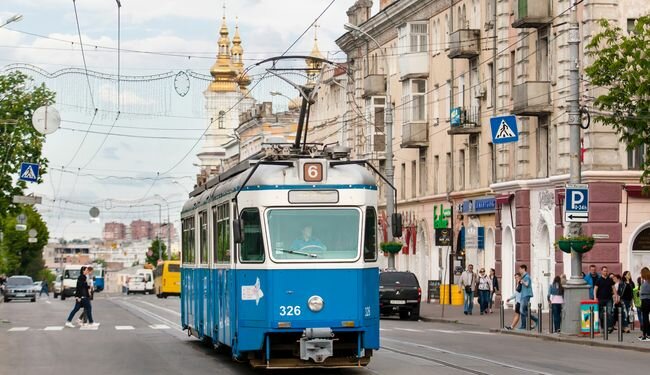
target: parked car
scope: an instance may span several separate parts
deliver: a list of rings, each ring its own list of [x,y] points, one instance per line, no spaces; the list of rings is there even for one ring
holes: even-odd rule
[[[32,286],[32,291],[34,291],[34,293],[39,294],[42,287],[44,281],[35,281]]]
[[[138,276],[134,276],[130,277],[127,283],[127,295],[133,293],[141,293],[145,294],[146,292],[146,285],[145,278],[140,275],[136,275]]]
[[[418,320],[420,312],[421,290],[416,276],[410,272],[390,271],[380,272],[379,292],[380,298],[379,306],[381,314],[386,316],[395,314],[399,314],[400,319],[405,319]]]
[[[34,286],[34,282],[32,278],[28,276],[24,275],[16,275],[10,277],[7,279],[6,288],[4,296],[4,302],[8,302],[15,299],[28,299],[32,302],[36,302],[36,293],[33,288]]]
[[[58,298],[59,295],[61,295],[62,285],[62,275],[60,274],[58,274],[55,279],[54,283],[53,284],[53,290],[54,298]]]

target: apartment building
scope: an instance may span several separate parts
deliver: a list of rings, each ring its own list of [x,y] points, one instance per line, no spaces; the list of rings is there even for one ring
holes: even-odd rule
[[[335,41],[348,57],[347,100],[345,108],[348,137],[343,137],[357,157],[370,159],[383,170],[385,163],[385,130],[383,121],[387,85],[394,109],[393,143],[396,186],[399,190],[396,210],[405,216],[405,249],[396,258],[397,268],[414,271],[421,281],[446,279],[447,271],[462,264],[459,256],[449,266],[447,249],[433,245],[433,206],[453,207],[456,250],[464,252],[464,262],[495,269],[502,278],[504,296],[512,292],[511,276],[518,264],[529,264],[537,298],[544,295],[554,274],[570,273],[570,256],[554,249],[554,241],[565,233],[562,210],[569,166],[569,131],[566,99],[569,93],[568,19],[571,0],[417,0],[381,1],[379,13],[371,15],[372,0],[358,0],[348,11],[349,22],[373,38],[349,31]],[[644,150],[628,151],[610,128],[594,122],[583,132],[583,182],[590,184],[590,222],[583,226],[585,234],[603,234],[592,251],[585,256],[583,264],[607,265],[616,272],[629,268],[635,275],[642,264],[650,263],[650,201],[642,196],[639,181],[639,156]],[[606,18],[625,27],[650,10],[650,3],[640,0],[584,0],[577,5],[580,25],[582,65],[590,64],[583,47],[598,30],[597,20]],[[520,135],[518,143],[493,145],[489,118],[508,114],[516,114]],[[593,111],[591,99],[599,93],[584,79],[581,85],[582,105]],[[341,134],[323,131],[319,141],[337,142]],[[311,117],[328,118],[317,105]]]

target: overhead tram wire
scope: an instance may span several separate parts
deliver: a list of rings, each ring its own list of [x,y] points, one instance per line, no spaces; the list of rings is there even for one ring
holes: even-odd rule
[[[296,45],[303,36],[311,29],[313,25],[317,23],[320,18],[325,14],[336,1],[337,0],[332,0],[325,8],[314,20],[294,41],[280,56],[284,56],[290,51],[292,47]],[[211,122],[194,144],[183,157],[170,168],[161,174],[166,175],[180,165],[191,153],[196,147],[207,132],[212,124],[213,120]],[[235,108],[242,102],[245,97],[243,95],[237,102],[226,111],[225,111],[224,115],[227,114]],[[264,79],[268,76],[269,72],[265,72],[261,79],[256,82],[250,90],[251,91]]]
[[[76,24],[79,40],[80,47],[82,56],[86,79],[88,87],[89,93],[93,107],[95,107],[95,104],[92,89],[90,82],[85,54],[80,27],[80,26],[76,4],[76,0],[72,0],[74,9]]]

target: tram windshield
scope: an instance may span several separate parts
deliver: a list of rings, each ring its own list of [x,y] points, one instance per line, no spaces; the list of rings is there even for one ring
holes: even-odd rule
[[[276,261],[315,261],[330,260],[347,261],[357,259],[359,250],[360,214],[359,210],[348,208],[335,208],[331,209],[270,209],[267,214],[272,257]]]

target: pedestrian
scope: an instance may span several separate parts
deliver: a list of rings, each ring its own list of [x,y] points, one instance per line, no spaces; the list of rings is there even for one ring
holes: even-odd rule
[[[92,308],[90,303],[88,291],[87,276],[89,273],[86,267],[81,267],[81,271],[80,275],[77,280],[75,292],[75,305],[72,311],[71,311],[65,324],[66,327],[75,328],[75,325],[71,322],[75,314],[83,307],[87,315],[90,326],[97,326],[98,324],[93,321],[92,312]]]
[[[642,306],[640,296],[640,289],[642,284],[642,280],[639,276],[637,279],[637,283],[633,291],[633,298],[634,308],[636,311],[640,329],[643,330],[643,321]]]
[[[624,286],[619,292],[620,297],[625,318],[624,323],[626,328],[624,332],[629,333],[630,331],[630,325],[634,320],[629,316],[632,314],[633,296],[633,292],[636,286],[632,278],[630,271],[624,271],[621,282]]]
[[[486,274],[485,269],[481,268],[479,272],[477,287],[479,297],[480,315],[484,315],[488,310],[489,302],[492,290],[492,282],[491,277]]]
[[[561,322],[562,309],[564,301],[563,294],[564,296],[564,287],[560,276],[555,276],[555,277],[552,283],[549,287],[549,293],[548,300],[551,305],[551,311],[553,319],[553,327],[551,327],[551,332],[558,333],[560,332]]]
[[[513,300],[515,301],[514,314],[512,322],[510,326],[506,326],[505,329],[511,330],[516,327],[520,320],[520,313],[521,291],[522,287],[520,282],[521,278],[521,274],[518,272],[514,274],[515,281],[515,285],[516,285],[514,294],[509,298],[508,297],[507,303]]]
[[[601,275],[596,280],[594,287],[594,296],[598,303],[599,309],[599,317],[601,326],[604,329],[608,329],[610,333],[615,329],[612,323],[613,299],[616,294],[615,283],[609,275],[608,268],[604,265],[601,269]],[[604,326],[605,321],[604,318],[606,313],[609,327]]]
[[[613,295],[614,307],[612,321],[612,326],[615,327],[618,322],[619,314],[619,310],[622,315],[622,320],[621,322],[623,331],[627,333],[631,332],[628,326],[628,318],[626,309],[622,299],[623,294],[625,294],[628,288],[627,284],[624,283],[622,278],[620,274],[616,274],[612,276],[615,283],[615,288],[616,292],[614,296]],[[631,299],[631,292],[630,297]]]
[[[589,273],[583,277],[584,279],[590,287],[589,292],[589,298],[594,301],[594,287],[596,282],[600,277],[600,275],[596,272],[596,268],[597,269],[595,265],[590,265],[589,268]]]
[[[86,324],[88,323],[88,319],[85,307],[84,310],[77,321],[79,325]],[[89,299],[92,300],[93,298],[93,287],[92,278],[88,277],[87,279]],[[87,270],[90,276],[93,272],[93,267],[88,265]]]
[[[535,324],[539,323],[537,317],[533,316],[529,308],[530,299],[533,297],[532,281],[529,274],[527,272],[527,265],[523,264],[520,267],[521,278],[520,283],[522,285],[521,294],[521,322],[520,329],[534,329],[535,325],[530,326],[532,327],[527,327],[528,314],[530,314],[530,318]]]
[[[643,279],[643,283],[640,288],[640,296],[642,311],[643,322],[642,331],[642,335],[639,339],[642,341],[650,341],[650,270],[648,267],[644,267],[641,271],[641,278]]]
[[[49,299],[49,293],[48,284],[47,280],[43,280],[41,283],[41,288],[39,294],[39,298],[44,292]]]
[[[489,307],[489,313],[493,313],[493,305],[495,302],[496,296],[500,290],[499,287],[498,277],[496,275],[495,269],[491,267],[490,272],[490,276],[492,283],[492,293],[490,294]]]
[[[469,264],[466,270],[461,274],[460,281],[460,288],[464,293],[464,315],[472,315],[473,305],[474,292],[477,278],[473,270],[473,265]]]

